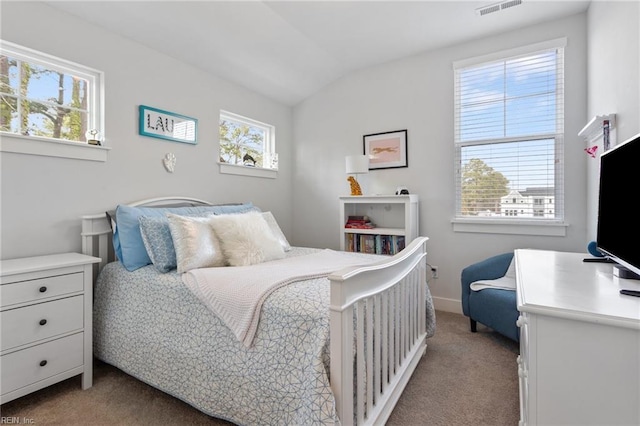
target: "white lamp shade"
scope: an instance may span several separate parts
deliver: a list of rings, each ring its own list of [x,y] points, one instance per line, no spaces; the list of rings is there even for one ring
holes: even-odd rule
[[[366,155],[355,155],[351,156],[346,156],[346,174],[355,174],[368,173],[369,167],[369,157]]]

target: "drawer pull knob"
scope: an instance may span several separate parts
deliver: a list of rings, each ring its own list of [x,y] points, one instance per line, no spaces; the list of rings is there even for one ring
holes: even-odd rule
[[[47,360],[43,360],[39,363],[41,367],[45,366],[47,364]]]
[[[522,327],[527,324],[527,319],[521,315],[520,315],[517,320],[516,323],[517,327]]]
[[[39,292],[43,293],[47,291],[47,287],[45,286],[43,286],[39,288]]]
[[[46,324],[47,322],[47,320],[45,319],[41,319],[39,322],[40,325],[42,326]]]

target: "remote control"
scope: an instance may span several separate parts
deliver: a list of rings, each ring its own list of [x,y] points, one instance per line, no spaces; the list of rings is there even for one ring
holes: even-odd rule
[[[620,294],[628,295],[633,296],[640,297],[640,291],[634,290],[625,289],[621,289],[620,292]]]

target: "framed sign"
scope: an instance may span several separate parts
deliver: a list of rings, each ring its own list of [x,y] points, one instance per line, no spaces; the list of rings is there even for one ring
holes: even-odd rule
[[[164,139],[177,142],[197,144],[197,119],[143,105],[139,105],[139,135]]]
[[[364,135],[364,154],[369,156],[369,170],[408,167],[407,144],[407,130],[400,130],[396,131],[366,135]]]

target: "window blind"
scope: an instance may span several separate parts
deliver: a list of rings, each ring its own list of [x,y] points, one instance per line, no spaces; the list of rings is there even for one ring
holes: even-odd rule
[[[563,220],[564,192],[563,160],[564,106],[564,46],[560,42],[552,46],[524,48],[519,52],[488,60],[454,64],[455,80],[456,218],[514,219],[558,221]]]

